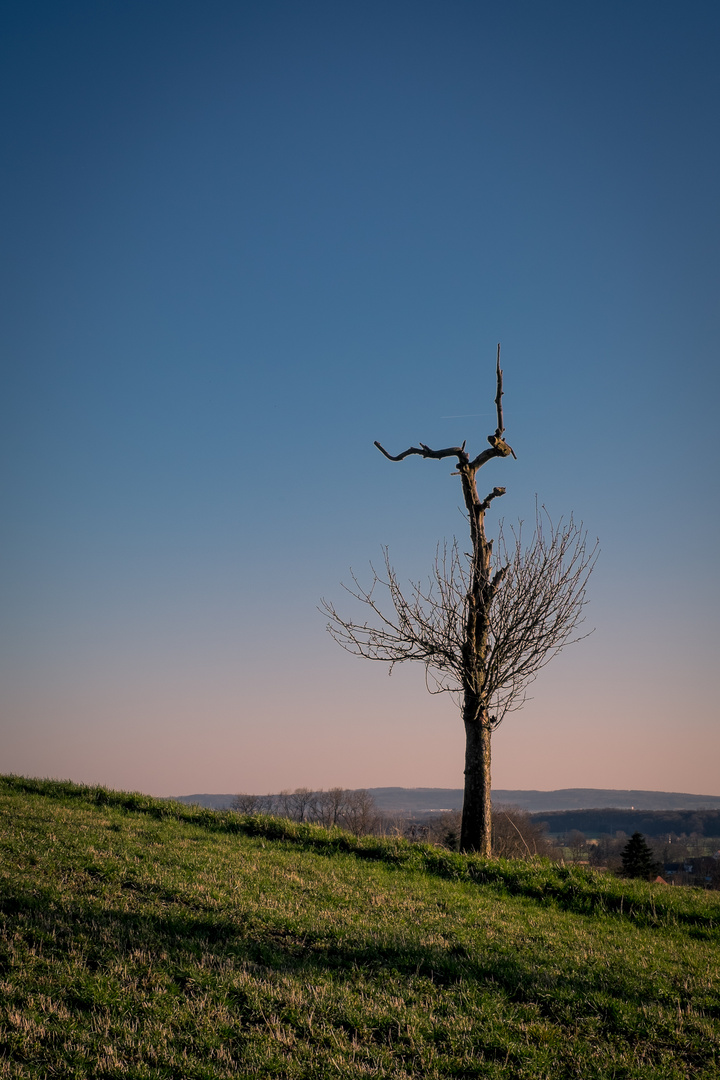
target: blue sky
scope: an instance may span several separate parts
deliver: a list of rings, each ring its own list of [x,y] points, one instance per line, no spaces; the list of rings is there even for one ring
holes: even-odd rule
[[[440,539],[463,531],[460,490],[447,462],[386,462],[372,443],[483,446],[493,428],[494,348],[502,341],[507,436],[519,457],[488,464],[478,486],[506,485],[508,494],[492,508],[509,522],[532,516],[536,495],[555,517],[572,512],[602,544],[587,614],[595,633],[543,671],[523,712],[509,717],[494,738],[494,780],[501,787],[630,786],[718,794],[717,594],[720,235],[720,11],[716,5],[438,2],[48,2],[4,4],[0,18],[2,249],[2,503],[0,587],[0,747],[3,771],[59,776],[162,794],[341,785],[462,786],[462,723],[450,699],[427,696],[421,670],[393,673],[344,655],[324,632],[319,597],[340,601],[350,565],[360,574],[386,543],[401,576],[422,576]]]

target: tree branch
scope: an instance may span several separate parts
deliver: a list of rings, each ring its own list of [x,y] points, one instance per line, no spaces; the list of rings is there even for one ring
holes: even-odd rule
[[[503,419],[502,398],[503,394],[502,383],[502,371],[500,367],[500,343],[498,343],[497,350],[497,363],[496,367],[497,389],[495,400],[497,415],[497,426],[495,434],[496,438],[501,439],[505,430]]]
[[[400,461],[410,455],[415,454],[427,458],[440,459],[453,456],[457,457],[461,464],[467,457],[465,450],[465,440],[461,447],[446,448],[441,450],[432,450],[424,444],[420,443],[420,447],[411,447],[397,456],[394,456],[387,452],[376,439],[373,444],[383,453],[385,457],[392,461]]]
[[[499,581],[490,614],[490,650],[487,663],[487,688],[498,714],[498,724],[507,712],[520,708],[525,699],[527,686],[550,660],[567,645],[580,640],[586,635],[577,633],[582,622],[586,587],[597,558],[598,546],[588,547],[587,533],[571,519],[554,526],[544,510],[537,513],[534,534],[529,545],[524,547],[520,531],[515,535],[514,550],[508,551],[501,528],[497,561],[505,566],[506,572]],[[543,518],[549,526],[547,536],[543,527]]]
[[[417,659],[426,667],[426,676],[435,686],[435,692],[459,691],[462,684],[462,641],[466,588],[457,543],[438,548],[432,576],[426,587],[411,582],[408,595],[404,594],[390,561],[387,549],[383,550],[386,575],[383,580],[371,564],[372,579],[369,588],[361,586],[355,574],[351,572],[354,588],[344,586],[348,593],[372,612],[375,623],[357,622],[340,615],[330,601],[322,600],[321,609],[329,618],[327,628],[335,641],[352,654],[387,663],[392,671],[394,664]],[[374,595],[377,588],[388,603],[383,605]]]
[[[502,405],[503,387],[503,373],[500,367],[500,343],[497,345],[497,363],[496,370],[497,388],[495,401],[497,416],[497,427],[494,435],[488,437],[488,441],[496,451],[498,456],[507,456],[511,455],[516,459],[515,451],[506,443],[502,437],[505,431]],[[481,465],[485,461],[479,461],[481,454],[477,460]]]
[[[412,446],[398,455],[392,455],[375,439],[374,444],[388,460],[398,462],[411,455],[417,455],[425,458],[442,459],[448,457],[456,457],[460,466],[469,465],[473,473],[494,457],[516,456],[514,450],[502,437],[505,430],[502,405],[503,387],[503,374],[500,364],[500,345],[498,342],[497,353],[496,376],[497,384],[495,401],[497,417],[497,427],[494,435],[487,437],[492,449],[483,451],[470,461],[465,449],[466,441],[459,447],[451,447],[438,450],[433,450],[423,443],[416,447]]]
[[[588,547],[586,532],[571,519],[553,526],[545,511],[537,513],[534,532],[529,544],[524,546],[520,528],[514,535],[514,543],[508,546],[500,529],[498,548],[492,559],[494,572],[487,579],[488,653],[484,663],[483,692],[495,728],[507,713],[523,706],[528,686],[543,666],[563,648],[587,635],[578,633],[586,601],[585,590],[597,556],[597,544]],[[370,587],[362,587],[353,573],[353,588],[345,587],[352,597],[370,612],[375,624],[342,617],[330,602],[322,601],[322,609],[329,618],[328,629],[336,641],[349,653],[393,665],[409,660],[420,660],[437,691],[460,691],[474,685],[478,672],[468,667],[466,653],[468,612],[474,601],[471,583],[473,568],[461,556],[457,542],[439,547],[429,584],[411,583],[405,594],[384,548],[385,574],[381,577],[373,567]]]
[[[484,512],[488,509],[491,502],[495,498],[503,496],[506,492],[506,488],[496,486],[493,490],[480,504],[479,509]]]

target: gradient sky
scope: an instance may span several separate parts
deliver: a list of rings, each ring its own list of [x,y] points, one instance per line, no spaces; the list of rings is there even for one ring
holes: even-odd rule
[[[519,459],[495,459],[479,474],[479,488],[508,487],[487,520],[533,518],[535,494],[555,517],[574,511],[603,548],[589,591],[588,638],[543,671],[523,712],[508,717],[494,738],[493,782],[504,788],[627,787],[720,794],[718,703],[720,307],[720,7],[714,2],[356,1],[6,0],[0,14],[2,281],[0,676],[0,770],[166,794],[272,790],[300,786],[462,786],[463,729],[451,698],[427,696],[421,668],[395,671],[347,656],[330,640],[316,606],[323,595],[341,604],[350,565],[361,575],[386,543],[401,577],[424,574],[440,538],[465,532],[452,462],[384,460],[372,440],[396,452],[417,441],[479,452],[493,428],[495,343],[502,341],[507,436]]]

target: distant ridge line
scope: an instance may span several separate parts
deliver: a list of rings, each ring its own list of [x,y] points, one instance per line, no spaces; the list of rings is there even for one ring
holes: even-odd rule
[[[654,811],[720,809],[720,795],[701,795],[686,793],[623,789],[565,788],[550,791],[532,790],[494,789],[491,795],[495,804],[513,805],[532,813],[566,810],[601,809],[633,809],[641,811]],[[379,810],[389,814],[424,814],[462,808],[462,788],[434,788],[372,787],[367,789],[373,796]],[[236,794],[199,794],[176,796],[177,801],[218,809],[229,808]]]

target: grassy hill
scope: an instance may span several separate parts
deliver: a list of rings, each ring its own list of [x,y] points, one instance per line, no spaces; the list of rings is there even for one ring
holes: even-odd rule
[[[402,842],[352,836],[273,819],[254,819],[98,788],[0,777],[2,872],[0,900],[0,1077],[155,1078],[428,1078],[716,1078],[720,1073],[720,899],[717,894],[603,878],[581,868],[484,860]]]

